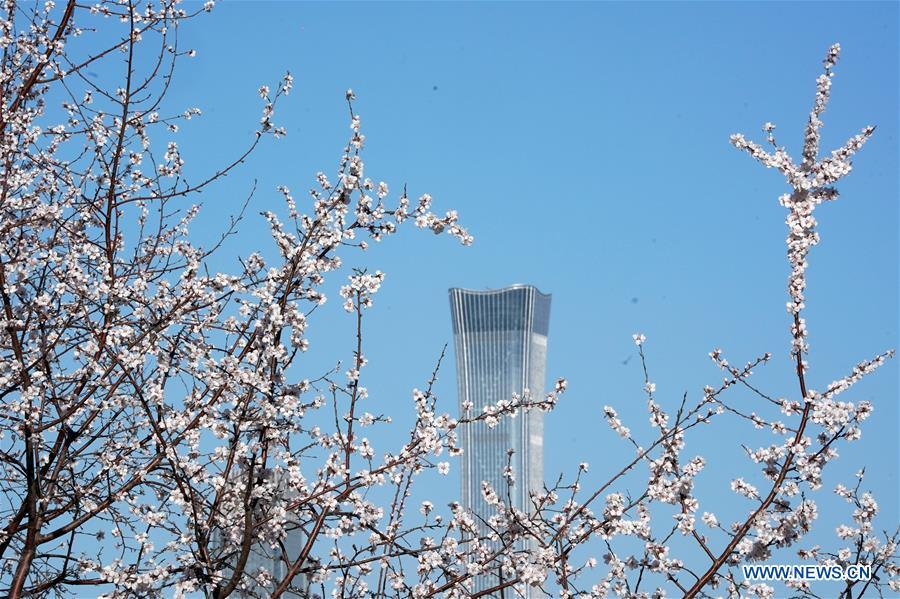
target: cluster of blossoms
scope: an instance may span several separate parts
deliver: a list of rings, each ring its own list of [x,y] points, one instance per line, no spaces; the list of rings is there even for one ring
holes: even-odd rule
[[[793,189],[792,193],[781,196],[779,203],[790,211],[786,221],[789,231],[787,239],[788,257],[791,268],[787,289],[791,300],[787,305],[788,311],[794,315],[792,329],[794,356],[801,356],[808,348],[805,323],[800,314],[805,305],[807,256],[811,247],[820,241],[813,212],[818,204],[838,198],[838,191],[831,185],[851,172],[853,157],[874,132],[875,128],[869,125],[838,149],[833,151],[831,156],[818,161],[821,121],[820,116],[825,110],[829,98],[834,66],[839,56],[840,46],[836,44],[830,48],[824,63],[824,73],[817,78],[816,99],[807,124],[803,149],[803,162],[797,166],[784,149],[776,145],[773,133],[774,125],[768,122],[763,128],[775,150],[771,154],[761,146],[748,140],[741,134],[732,134],[731,141],[736,148],[746,151],[768,168],[774,168],[782,172]]]
[[[349,276],[350,284],[341,287],[340,292],[341,297],[345,298],[344,309],[349,312],[354,310],[357,304],[362,307],[369,308],[372,306],[372,301],[371,296],[375,294],[379,289],[384,279],[384,273],[377,271],[371,274],[363,272]]]

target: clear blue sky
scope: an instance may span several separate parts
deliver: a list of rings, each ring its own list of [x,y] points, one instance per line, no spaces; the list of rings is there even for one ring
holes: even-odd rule
[[[349,131],[343,91],[354,88],[366,138],[367,175],[399,191],[406,182],[412,197],[431,192],[438,209],[456,208],[476,239],[470,249],[412,228],[365,255],[349,254],[345,262],[388,272],[366,324],[370,410],[411,414],[410,389],[423,385],[443,344],[452,341],[447,288],[457,286],[480,289],[528,282],[552,294],[548,379],[567,376],[571,391],[546,421],[546,477],[589,461],[594,482],[631,452],[602,421],[602,405],[611,403],[637,435],[649,436],[640,369],[630,334],[645,332],[651,375],[667,407],[722,379],[706,354],[717,346],[736,364],[769,350],[774,361],[758,372],[760,387],[777,396],[798,397],[789,362],[784,215],[776,197],[787,190],[782,178],[729,146],[728,135],[738,131],[762,142],[761,124],[774,121],[780,142],[796,157],[824,52],[836,40],[843,48],[823,129],[823,150],[830,151],[870,122],[879,128],[840,187],[843,198],[818,210],[822,241],[810,257],[807,321],[811,332],[811,386],[820,389],[862,360],[898,344],[898,3],[890,3],[374,3],[225,2],[182,32],[181,48],[196,47],[199,56],[180,65],[169,106],[198,105],[205,114],[184,126],[178,138],[190,173],[202,174],[236,155],[246,144],[260,113],[256,89],[292,70],[296,87],[275,118],[290,131],[286,139],[269,144],[217,187],[202,194],[206,209],[194,229],[202,236],[218,231],[258,179],[254,211],[281,205],[276,185],[285,184],[301,202],[318,169],[332,174]],[[876,411],[859,442],[847,448],[826,476],[817,542],[835,547],[833,506],[840,506],[840,523],[849,520],[848,506],[830,501],[832,487],[865,464],[882,509],[881,526],[894,527],[898,517],[898,368],[895,360],[844,398],[873,401]],[[728,483],[738,472],[759,483],[756,469],[736,444],[736,428],[720,424],[690,441],[685,455],[704,454],[713,462],[699,480],[703,510],[717,510],[726,523],[751,506],[730,493]],[[340,359],[350,359],[350,322],[335,296],[316,320],[302,375],[311,377]],[[266,238],[264,222],[254,216],[225,252],[247,254]],[[447,409],[455,410],[455,367],[451,354],[436,388]],[[457,494],[455,472],[431,493],[443,504]],[[732,397],[749,411],[759,406],[740,389]],[[378,451],[393,449],[393,439],[374,438]],[[755,447],[775,440],[766,434],[745,441]]]

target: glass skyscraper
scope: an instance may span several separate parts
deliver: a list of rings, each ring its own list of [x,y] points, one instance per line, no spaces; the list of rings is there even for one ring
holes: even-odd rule
[[[241,599],[262,599],[271,595],[274,588],[288,573],[288,563],[299,556],[306,542],[306,538],[301,529],[301,524],[297,516],[285,510],[283,514],[286,537],[273,545],[259,540],[252,545],[244,568],[245,584],[238,586],[232,595]],[[241,537],[228,538],[219,529],[214,538],[219,551],[229,556],[228,565],[224,570],[226,580],[232,575],[234,566],[240,551]],[[276,503],[284,507],[297,495],[288,488],[287,481],[270,470],[266,470],[263,475],[265,483],[274,485]],[[307,575],[299,574],[292,579],[290,589],[281,595],[286,599],[307,599],[309,595],[309,583]],[[280,510],[273,509],[267,514],[260,513],[259,516],[278,515]],[[242,520],[244,514],[233,514],[233,519]],[[246,475],[245,470],[239,474]]]
[[[549,316],[551,296],[540,292],[534,286],[516,285],[502,289],[481,291],[454,288],[449,290],[452,316],[460,407],[471,401],[473,414],[480,414],[485,406],[510,399],[514,393],[521,395],[528,389],[536,398],[544,393]],[[488,482],[501,497],[506,497],[507,484],[503,473],[508,461],[507,449],[513,449],[512,466],[515,483],[511,490],[512,506],[527,513],[532,509],[530,494],[543,489],[543,411],[533,410],[511,419],[505,418],[493,429],[482,423],[462,428],[461,439],[463,450],[461,472],[463,505],[485,521],[495,513],[495,508],[488,506],[482,495],[482,481]],[[499,572],[476,576],[474,590],[485,590],[500,583]],[[487,525],[481,524],[481,534],[489,533]],[[517,550],[529,549],[520,543]],[[505,596],[512,597],[513,593],[507,589]]]

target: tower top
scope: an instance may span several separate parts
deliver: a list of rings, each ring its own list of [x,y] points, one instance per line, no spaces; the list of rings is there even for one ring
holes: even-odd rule
[[[547,294],[540,291],[536,286],[528,284],[520,284],[516,283],[502,288],[478,290],[474,289],[454,287],[449,289],[449,293],[458,292],[468,294],[481,295],[500,294],[522,289],[531,290],[541,296],[549,298],[552,294]]]
[[[551,295],[543,293],[533,286],[518,284],[503,288],[483,290],[456,288],[449,289],[454,334],[496,331],[528,331],[547,336],[549,331],[549,318]]]

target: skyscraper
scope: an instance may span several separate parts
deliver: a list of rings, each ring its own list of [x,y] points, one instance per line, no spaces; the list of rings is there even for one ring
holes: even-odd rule
[[[275,585],[281,582],[288,573],[288,562],[299,556],[305,543],[306,538],[301,529],[301,524],[296,515],[288,511],[275,508],[265,514],[260,512],[259,517],[281,514],[286,532],[285,538],[273,542],[258,541],[252,544],[243,570],[247,584],[239,586],[235,591],[233,596],[243,599],[259,599],[270,596]],[[271,470],[265,470],[263,474],[264,484],[274,487],[273,501],[283,509],[296,496],[296,492],[291,491],[284,476]],[[224,571],[226,579],[230,578],[240,551],[241,537],[228,538],[222,530],[218,530],[214,539],[219,551],[230,557],[225,561],[230,562]],[[307,575],[301,574],[293,578],[290,589],[281,596],[287,599],[307,599],[309,595],[309,581]],[[237,514],[232,517],[239,522],[243,520],[243,514]],[[244,530],[236,530],[237,535],[242,535]]]
[[[484,407],[528,390],[539,397],[544,391],[550,304],[551,296],[526,285],[516,285],[502,289],[481,291],[454,288],[449,291],[452,315],[460,406],[471,401],[473,414],[480,414]],[[506,483],[503,473],[508,461],[507,450],[513,449],[512,465],[515,484],[511,490],[512,506],[527,513],[531,508],[530,494],[543,488],[543,413],[536,409],[512,419],[505,418],[493,429],[482,423],[462,429],[461,439],[463,450],[461,473],[463,505],[485,520],[495,512],[482,497],[482,480],[488,483],[505,498]],[[499,583],[498,573],[476,576],[474,590],[484,590]],[[488,534],[488,527],[482,523],[482,534]]]

